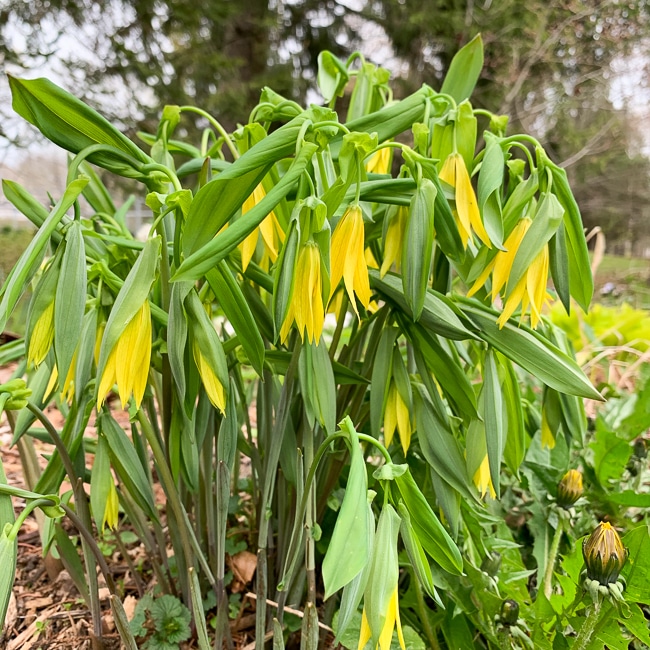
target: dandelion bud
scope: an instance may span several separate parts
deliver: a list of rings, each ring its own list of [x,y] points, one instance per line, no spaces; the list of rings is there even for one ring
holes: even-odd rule
[[[589,579],[598,581],[603,586],[616,582],[618,576],[628,557],[628,550],[624,547],[616,530],[607,522],[601,522],[588,539],[583,542],[583,554]]]
[[[496,577],[500,569],[501,565],[501,554],[495,551],[488,553],[483,560],[480,567],[481,571],[482,571],[492,577]]]
[[[509,626],[516,624],[519,617],[519,606],[518,602],[512,599],[507,599],[503,601],[501,608],[500,615],[501,624]]]
[[[633,455],[637,458],[641,460],[646,459],[648,455],[648,452],[646,440],[642,437],[639,437],[634,440],[633,445]]]
[[[583,495],[583,485],[581,472],[572,468],[566,473],[558,484],[557,493],[557,501],[558,505],[566,509],[573,505]]]

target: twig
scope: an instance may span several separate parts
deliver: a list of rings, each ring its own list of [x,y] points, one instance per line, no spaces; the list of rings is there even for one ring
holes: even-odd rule
[[[286,606],[283,607],[285,612],[292,614],[301,618],[305,615],[303,611],[299,610]],[[318,626],[322,629],[333,634],[335,634],[334,630],[330,627],[323,623],[319,621]],[[279,607],[279,603],[266,598],[266,604],[277,609]],[[250,599],[257,600],[257,595],[252,592],[246,592],[245,597]],[[251,649],[255,647],[252,645]]]

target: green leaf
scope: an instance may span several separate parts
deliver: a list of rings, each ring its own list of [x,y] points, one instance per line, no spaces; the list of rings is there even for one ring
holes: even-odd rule
[[[247,302],[240,287],[226,263],[222,261],[206,273],[206,278],[224,312],[240,341],[250,363],[259,376],[262,376],[264,360],[264,343]]]
[[[497,353],[497,363],[502,370],[504,376],[502,388],[503,390],[504,414],[507,430],[504,452],[504,459],[508,467],[515,475],[519,476],[519,468],[524,457],[526,449],[526,434],[522,404],[522,397],[518,380],[512,362],[503,356]]]
[[[632,448],[628,442],[618,437],[615,432],[610,430],[601,417],[596,420],[596,433],[593,441],[589,446],[594,450],[593,466],[598,480],[603,487],[607,487],[610,481],[615,481],[619,480],[632,453]]]
[[[627,582],[624,594],[627,601],[650,605],[650,530],[646,524],[632,530],[623,537],[622,542],[629,552],[628,561],[621,571]]]
[[[495,247],[501,248],[504,240],[504,228],[501,210],[501,192],[503,184],[505,160],[503,151],[497,138],[486,131],[484,135],[486,142],[485,154],[482,161],[478,178],[478,187],[477,198],[479,207],[487,233]]]
[[[105,523],[104,518],[105,510],[110,492],[113,486],[113,477],[110,470],[110,460],[107,440],[104,435],[99,435],[97,445],[91,472],[90,491],[90,498],[93,517],[98,531],[103,532]]]
[[[400,330],[393,327],[387,327],[382,332],[374,359],[372,376],[370,384],[370,420],[372,436],[379,438],[385,404],[388,393],[392,371],[393,347]]]
[[[487,452],[492,482],[498,499],[500,497],[500,468],[503,455],[505,433],[503,417],[503,397],[495,360],[495,352],[488,347],[484,362],[483,387],[483,416],[485,428]]]
[[[45,137],[62,148],[75,153],[93,145],[104,145],[108,148],[94,153],[88,157],[89,161],[128,178],[142,178],[141,168],[144,164],[151,163],[152,159],[148,156],[101,115],[77,98],[45,78],[26,80],[9,76],[9,82],[12,93],[13,109],[26,120],[38,128]]]
[[[58,279],[54,309],[54,344],[56,355],[58,373],[62,383],[66,378],[81,336],[85,308],[87,287],[86,257],[81,223],[75,220],[66,232],[65,247]]]
[[[404,239],[402,254],[402,279],[405,299],[415,321],[419,320],[423,310],[426,297],[433,256],[433,245],[435,233],[434,224],[434,209],[437,190],[434,184],[430,180],[423,178],[418,185],[410,204]]]
[[[394,479],[402,499],[410,514],[414,531],[423,547],[429,556],[447,572],[458,575],[462,573],[462,559],[458,548],[442,525],[417,485],[410,471]]]
[[[641,608],[635,603],[631,603],[626,616],[620,616],[618,620],[623,626],[647,647],[650,646],[650,633],[648,627],[648,623]]]
[[[480,33],[454,55],[443,83],[440,92],[451,96],[458,103],[470,97],[479,78],[483,65],[483,44]]]
[[[341,429],[349,435],[350,469],[345,493],[328,548],[322,564],[322,572],[326,599],[353,580],[364,568],[369,560],[367,544],[368,534],[367,501],[367,477],[363,455],[356,432],[350,420],[346,418],[341,424]]]
[[[498,313],[475,300],[456,297],[466,315],[474,321],[479,328],[479,336],[510,359],[551,387],[560,392],[602,401],[602,396],[591,384],[575,361],[536,332],[524,325],[516,326],[508,321],[501,330],[496,322]]]
[[[332,364],[326,347],[322,342],[319,344],[304,342],[299,359],[299,378],[306,411],[311,427],[314,423],[314,420],[318,421],[328,435],[334,433],[336,426],[336,389]]]
[[[319,89],[325,101],[330,102],[335,96],[342,96],[349,77],[346,65],[331,52],[326,50],[319,53],[318,58],[318,66],[317,81]]]

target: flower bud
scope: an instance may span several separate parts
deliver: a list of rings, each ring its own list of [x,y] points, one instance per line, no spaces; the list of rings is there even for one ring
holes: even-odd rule
[[[480,569],[485,573],[492,577],[496,577],[500,569],[501,565],[501,554],[495,551],[491,552],[488,552],[481,564]]]
[[[574,504],[583,495],[583,485],[581,472],[572,468],[564,475],[558,485],[557,492],[557,501],[558,505],[564,508],[568,508]]]
[[[503,625],[515,625],[519,617],[519,606],[518,602],[512,599],[505,599],[502,604],[500,614],[500,620]]]
[[[583,542],[583,554],[589,579],[598,581],[602,585],[607,585],[616,582],[618,576],[628,557],[628,551],[624,546],[616,530],[607,522],[601,522],[588,539]]]
[[[647,443],[643,437],[639,437],[634,440],[633,445],[633,455],[638,459],[643,460],[647,458],[648,454]]]

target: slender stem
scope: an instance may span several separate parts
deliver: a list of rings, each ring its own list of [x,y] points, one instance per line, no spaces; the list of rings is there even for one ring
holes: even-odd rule
[[[552,593],[552,584],[553,572],[557,556],[559,545],[564,527],[562,517],[558,521],[558,525],[555,531],[552,541],[547,560],[543,582],[543,589],[545,597],[549,599]]]
[[[437,637],[432,628],[427,614],[427,610],[422,591],[422,588],[416,576],[412,575],[413,583],[414,581],[418,609],[423,629],[431,650],[439,650],[440,646],[438,642]]]
[[[343,294],[339,311],[335,330],[332,339],[329,350],[330,359],[333,361],[339,344],[341,335],[344,327],[346,312],[347,314],[348,300],[346,291],[342,289]]]
[[[588,646],[598,621],[601,609],[602,603],[600,596],[596,600],[587,615],[572,647],[572,650],[585,650]]]
[[[235,160],[239,158],[239,153],[234,144],[230,136],[219,122],[215,118],[205,111],[196,107],[187,105],[180,107],[180,112],[192,112],[200,115],[207,119],[216,131],[223,137],[226,144],[232,155]]]

